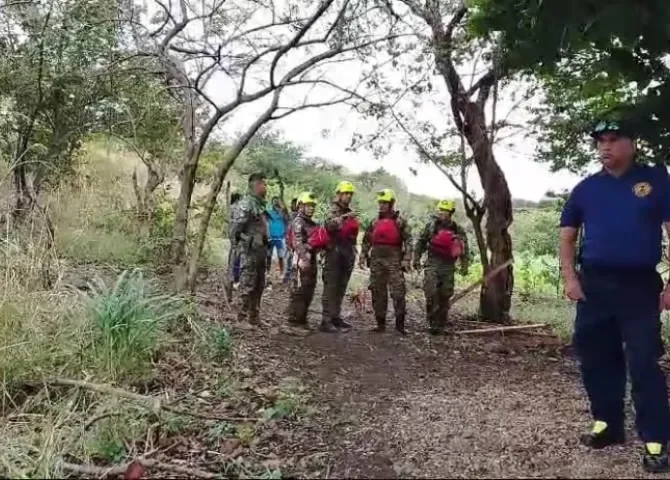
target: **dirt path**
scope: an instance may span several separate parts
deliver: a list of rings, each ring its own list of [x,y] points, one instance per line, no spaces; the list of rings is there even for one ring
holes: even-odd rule
[[[643,474],[639,467],[639,444],[629,421],[629,442],[624,446],[601,452],[590,452],[578,444],[577,437],[590,420],[574,360],[559,354],[555,340],[521,335],[504,338],[429,337],[422,330],[422,320],[414,315],[410,335],[402,338],[392,330],[384,334],[370,333],[371,318],[355,321],[353,331],[332,335],[320,333],[298,334],[283,328],[283,295],[275,291],[265,300],[266,318],[273,327],[261,333],[244,331],[237,333],[252,353],[246,359],[251,370],[281,378],[287,376],[297,377],[309,387],[310,403],[318,409],[297,437],[292,438],[291,454],[304,457],[312,451],[327,458],[320,468],[305,473],[313,477],[366,478],[514,478],[522,477],[583,478],[640,478]],[[319,322],[316,314],[309,319],[314,327]]]

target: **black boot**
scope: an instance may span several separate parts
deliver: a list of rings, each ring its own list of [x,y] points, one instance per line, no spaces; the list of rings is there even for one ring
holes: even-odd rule
[[[306,318],[290,318],[288,322],[290,326],[307,330],[311,330],[308,322]]]
[[[381,333],[385,331],[386,329],[386,319],[382,317],[379,317],[376,319],[377,325],[373,330],[375,332]]]
[[[610,427],[605,424],[603,429],[603,423],[605,422],[596,421],[592,431],[580,437],[580,441],[583,445],[593,449],[602,449],[611,446],[625,443],[625,437],[623,432],[623,428],[617,429]]]
[[[330,321],[326,320],[322,320],[321,325],[320,323],[319,329],[321,332],[332,333],[333,333],[337,331],[336,329]]]
[[[405,326],[405,317],[406,316],[403,315],[396,317],[396,322],[395,327],[396,325],[396,330],[403,335],[407,334],[406,333]]]
[[[335,328],[342,330],[347,330],[351,329],[351,325],[340,318],[339,317],[332,320],[332,323]]]
[[[669,469],[669,464],[666,445],[654,443],[647,443],[645,446],[645,450],[643,458],[643,469],[650,473],[666,473]]]

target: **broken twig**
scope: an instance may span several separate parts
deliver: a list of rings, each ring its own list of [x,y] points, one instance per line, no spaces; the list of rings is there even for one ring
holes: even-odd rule
[[[470,285],[460,292],[453,296],[450,302],[451,305],[460,300],[481,285],[488,282],[495,276],[501,272],[512,264],[512,258],[504,263],[492,270],[487,274],[483,277]]]
[[[546,324],[535,324],[531,325],[504,326],[492,328],[477,329],[458,331],[453,333],[459,335],[470,334],[475,334],[490,333],[503,332],[524,330],[531,329],[544,328],[549,326]]]

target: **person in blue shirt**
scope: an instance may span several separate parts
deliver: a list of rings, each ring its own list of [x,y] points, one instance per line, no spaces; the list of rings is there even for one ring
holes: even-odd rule
[[[272,197],[271,206],[268,210],[269,228],[269,241],[267,259],[267,272],[270,273],[271,269],[271,263],[273,252],[276,249],[278,261],[280,276],[283,276],[284,271],[285,249],[285,239],[288,221],[288,214],[279,197]]]
[[[662,227],[670,232],[670,185],[667,170],[636,163],[635,126],[632,122],[622,121],[602,121],[591,131],[603,169],[581,181],[573,190],[563,209],[560,221],[560,257],[567,298],[577,302],[573,344],[579,361],[582,378],[590,403],[594,422],[591,431],[580,439],[584,445],[597,449],[624,442],[624,401],[628,368],[632,383],[632,395],[635,407],[637,431],[644,445],[643,468],[651,473],[668,471],[667,443],[670,439],[670,413],[665,375],[659,365],[662,349],[660,312],[670,308],[670,287],[664,286],[657,269],[662,251]],[[579,229],[583,229],[578,255],[576,246]]]

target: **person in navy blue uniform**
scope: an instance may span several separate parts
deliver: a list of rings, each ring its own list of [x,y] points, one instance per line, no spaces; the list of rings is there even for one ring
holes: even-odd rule
[[[583,381],[590,403],[594,423],[591,431],[580,439],[583,445],[597,449],[624,442],[624,401],[628,368],[631,378],[637,430],[644,445],[643,468],[650,472],[668,472],[667,444],[670,439],[670,413],[666,380],[659,364],[662,351],[660,311],[670,308],[670,287],[665,287],[657,270],[662,251],[662,227],[670,231],[670,183],[666,169],[647,166],[635,161],[636,152],[634,123],[623,121],[603,121],[591,132],[602,164],[602,170],[582,180],[573,190],[563,209],[560,222],[560,259],[566,294],[571,300],[577,302],[573,344],[579,361]],[[578,256],[576,246],[579,228],[583,229]]]

